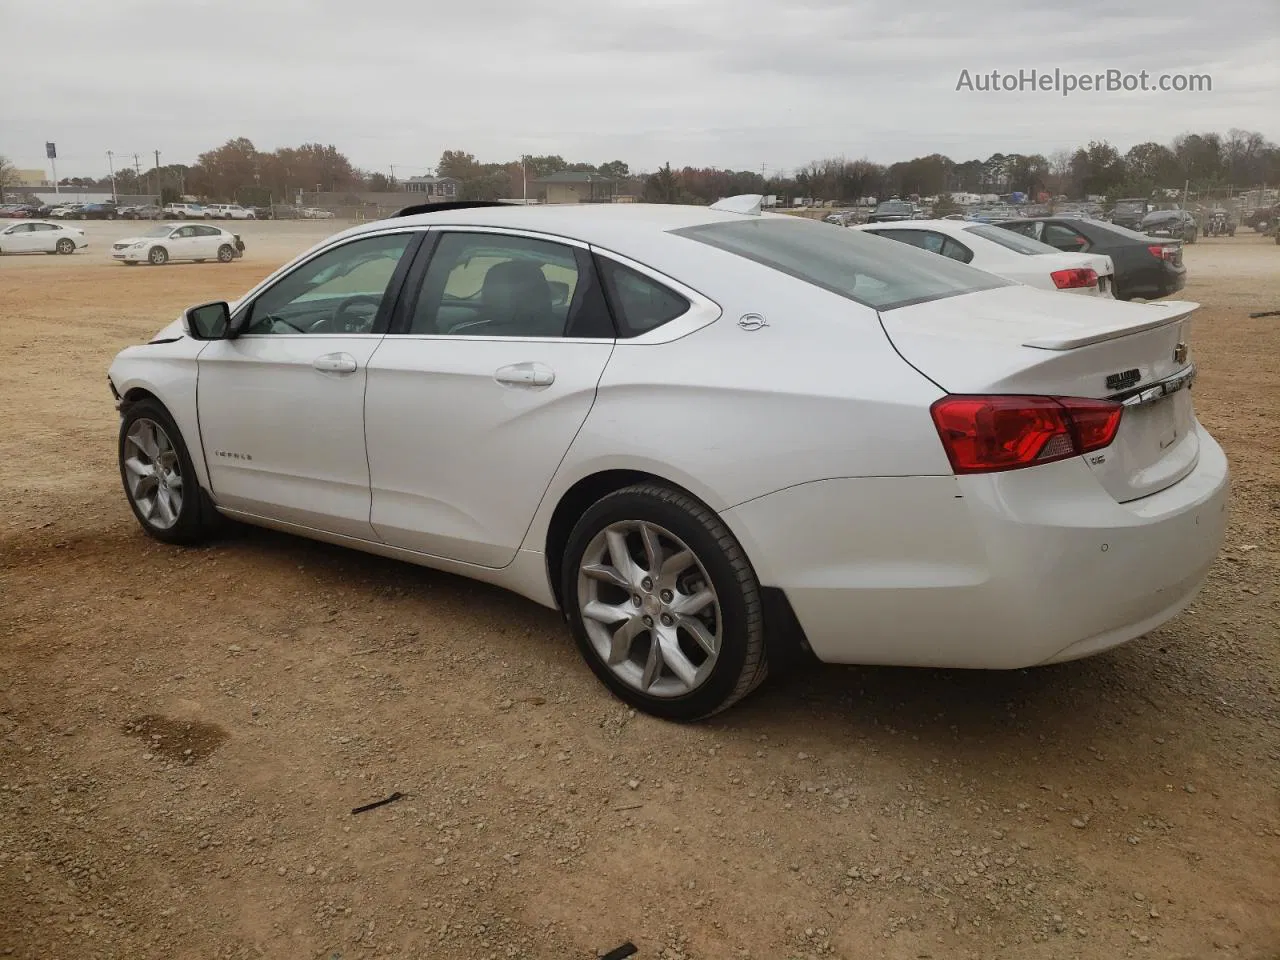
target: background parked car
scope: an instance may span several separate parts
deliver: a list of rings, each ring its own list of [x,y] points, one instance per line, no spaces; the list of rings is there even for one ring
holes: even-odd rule
[[[916,217],[916,207],[909,201],[891,199],[878,204],[868,218],[868,223],[901,221],[910,220]]]
[[[164,211],[161,207],[153,204],[147,204],[122,207],[118,210],[121,219],[138,220],[157,220],[162,219]]]
[[[1181,242],[1163,241],[1110,223],[1084,218],[1041,217],[1001,222],[997,226],[1035,239],[1063,251],[1098,253],[1111,257],[1115,272],[1114,291],[1116,298],[1123,300],[1138,298],[1151,299],[1171,295],[1184,287],[1186,278]]]
[[[140,236],[119,240],[112,244],[111,257],[127,265],[134,265],[145,262],[157,266],[179,260],[202,262],[215,259],[221,262],[229,262],[243,256],[245,245],[239,236],[216,226],[201,224],[180,224],[176,225],[157,225]]]
[[[1112,210],[1110,221],[1118,226],[1135,230],[1139,228],[1143,219],[1151,209],[1151,203],[1144,198],[1123,198],[1116,201]]]
[[[1155,237],[1167,237],[1179,239],[1186,243],[1195,243],[1198,235],[1198,226],[1195,218],[1190,212],[1182,210],[1162,210],[1151,212],[1144,216],[1139,227],[1139,232]]]
[[[1113,296],[1114,268],[1110,258],[1100,254],[1064,252],[1041,242],[989,224],[941,219],[858,226],[854,229],[912,245],[965,263],[1013,281],[1042,289],[1097,296]]]
[[[57,205],[52,208],[47,216],[54,219],[75,219],[84,204],[80,203],[69,203],[61,205]]]
[[[210,204],[205,207],[212,215],[212,219],[255,219],[256,215],[252,209],[243,207],[238,204]]]
[[[68,255],[89,245],[83,230],[43,220],[24,220],[0,230],[0,254],[32,253],[61,254]]]
[[[212,213],[200,204],[184,203],[171,203],[164,206],[163,219],[212,219]]]
[[[76,218],[86,220],[114,220],[119,218],[118,207],[114,201],[103,201],[105,202],[87,204],[78,211]]]

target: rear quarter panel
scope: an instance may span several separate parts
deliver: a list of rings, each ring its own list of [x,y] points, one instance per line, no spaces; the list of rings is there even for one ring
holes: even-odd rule
[[[951,471],[927,408],[942,392],[900,358],[882,330],[876,311],[746,260],[682,238],[678,261],[652,265],[716,301],[724,310],[719,320],[671,343],[644,345],[619,341],[601,378],[595,403],[545,496],[525,545],[540,550],[551,513],[564,492],[581,478],[604,470],[633,469],[655,474],[683,486],[718,512],[784,487],[835,477],[948,475]],[[752,332],[737,324],[746,313],[763,315],[768,325]]]

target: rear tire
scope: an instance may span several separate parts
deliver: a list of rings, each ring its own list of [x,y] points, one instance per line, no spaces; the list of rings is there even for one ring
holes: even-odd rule
[[[229,244],[223,244],[218,248],[217,259],[223,263],[229,263],[235,258],[235,251]]]
[[[169,259],[166,248],[158,246],[151,249],[148,255],[148,259],[151,264],[157,266],[165,265]]]
[[[166,408],[155,398],[147,398],[128,405],[122,418],[118,442],[118,457],[121,480],[132,511],[145,532],[157,540],[172,544],[194,544],[207,539],[218,527],[218,515],[200,484],[187,448],[179,430]]]
[[[757,578],[740,544],[716,514],[689,494],[648,482],[625,488],[600,499],[583,514],[569,536],[562,564],[561,597],[577,646],[593,672],[616,696],[637,709],[664,719],[685,722],[703,719],[728,708],[759,686],[768,674],[762,602]]]
[[[68,238],[62,238],[57,241],[55,248],[55,253],[63,255],[72,255],[75,251],[75,245],[74,241]]]

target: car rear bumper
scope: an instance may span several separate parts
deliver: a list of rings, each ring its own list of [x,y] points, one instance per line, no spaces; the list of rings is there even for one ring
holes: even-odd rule
[[[762,584],[783,589],[816,657],[829,662],[961,668],[1013,669],[1089,656],[1144,635],[1178,613],[1194,598],[1219,551],[1224,534],[1229,483],[1227,460],[1219,445],[1200,426],[1200,459],[1194,471],[1169,489],[1120,505],[1101,488],[1082,459],[990,476],[836,479],[804,484],[753,500],[725,512],[725,519],[742,542]]]

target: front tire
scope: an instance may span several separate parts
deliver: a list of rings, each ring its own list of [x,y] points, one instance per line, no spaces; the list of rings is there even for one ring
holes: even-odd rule
[[[759,584],[740,544],[716,514],[689,494],[655,484],[638,484],[607,495],[587,510],[572,530],[562,560],[561,597],[577,646],[594,673],[615,695],[637,709],[665,719],[684,722],[702,719],[726,709],[760,685],[767,675],[763,612]]]
[[[63,255],[72,255],[75,251],[75,245],[74,241],[68,238],[60,238],[55,245],[56,253]]]
[[[166,264],[169,259],[166,248],[158,246],[151,249],[148,255],[148,260],[152,265],[159,266]]]
[[[126,496],[135,516],[147,534],[160,541],[173,544],[192,544],[206,539],[215,527],[216,513],[200,486],[191,458],[180,432],[167,410],[157,399],[146,398],[128,406],[121,422],[118,446],[119,469]]]

